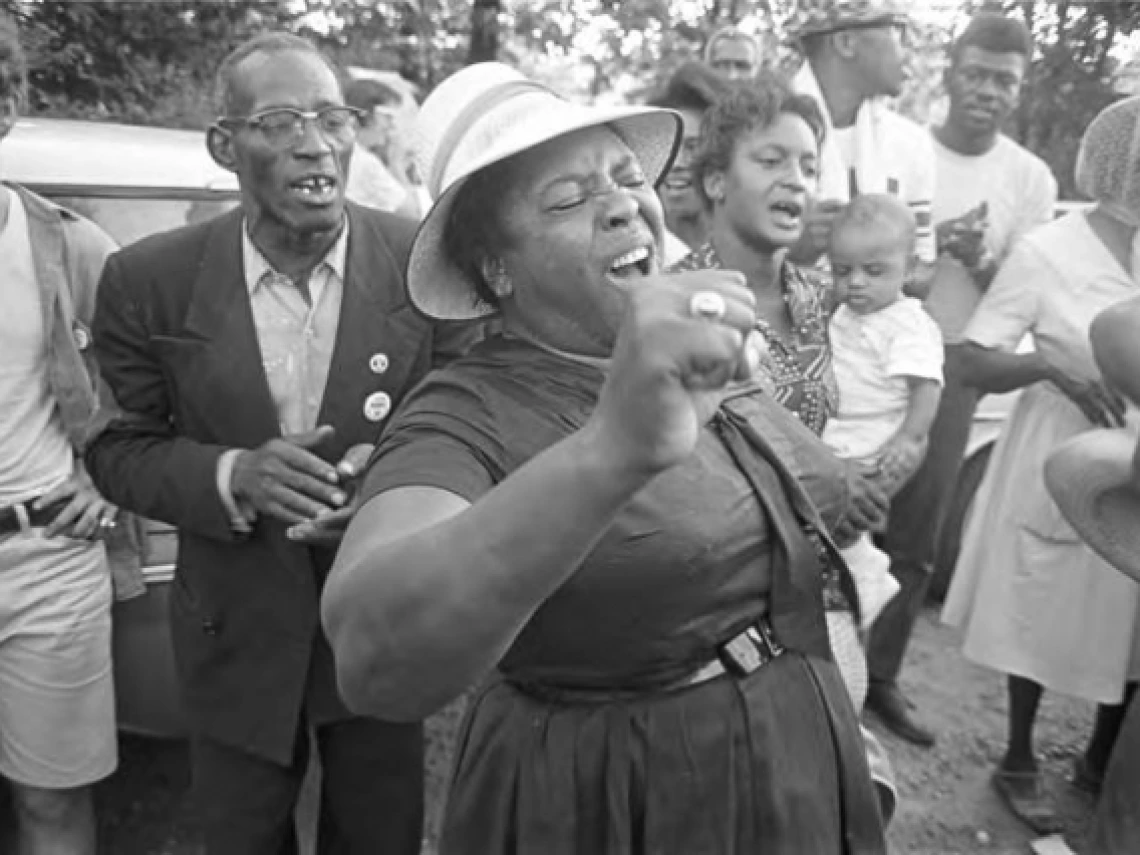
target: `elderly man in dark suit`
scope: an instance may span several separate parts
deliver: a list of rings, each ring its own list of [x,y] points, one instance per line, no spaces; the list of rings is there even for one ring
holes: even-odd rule
[[[110,258],[101,284],[94,326],[97,359],[121,409],[91,444],[86,459],[97,486],[121,506],[177,526],[181,538],[172,608],[173,642],[190,723],[193,783],[209,855],[275,855],[297,851],[291,815],[314,740],[323,773],[318,851],[370,855],[418,853],[422,826],[422,730],[350,715],[338,695],[331,655],[318,623],[318,599],[341,532],[351,513],[353,480],[394,405],[435,362],[462,349],[469,333],[430,325],[406,303],[401,275],[415,224],[345,202],[343,189],[358,120],[330,63],[307,40],[281,33],[258,36],[235,50],[218,70],[221,116],[206,138],[213,158],[240,178],[242,204],[236,212],[136,243]]]

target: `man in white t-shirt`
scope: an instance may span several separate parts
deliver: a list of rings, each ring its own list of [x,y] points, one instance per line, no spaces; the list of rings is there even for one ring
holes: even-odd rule
[[[125,530],[117,510],[98,493],[78,458],[83,440],[99,415],[98,378],[92,361],[90,324],[98,277],[114,243],[96,225],[14,184],[0,185],[0,431],[0,774],[11,790],[18,851],[32,855],[95,855],[96,831],[92,786],[115,771],[117,758],[111,636],[113,534]],[[14,24],[0,12],[0,142],[8,134],[26,97],[26,66]],[[143,593],[136,564],[133,593]]]
[[[827,126],[820,158],[818,202],[808,213],[804,237],[791,251],[792,260],[809,265],[816,262],[827,247],[831,220],[850,199],[861,193],[889,193],[908,203],[916,219],[916,254],[919,264],[913,274],[921,289],[928,280],[937,256],[931,219],[935,174],[931,139],[922,127],[891,109],[884,99],[900,95],[907,77],[908,20],[905,5],[897,0],[799,0],[789,29],[806,59],[792,81],[796,91],[819,99]]]
[[[893,731],[916,744],[933,744],[933,735],[915,719],[896,682],[913,628],[929,586],[939,528],[960,469],[977,400],[977,393],[962,383],[958,359],[960,335],[1000,263],[1020,236],[1053,216],[1058,186],[1045,163],[999,131],[1015,108],[1033,50],[1031,35],[1022,22],[992,12],[976,15],[953,46],[945,81],[950,103],[946,122],[932,130],[937,172],[933,209],[940,254],[925,307],[940,327],[945,344],[945,386],[923,465],[894,501],[884,546],[892,559],[891,569],[902,589],[878,619],[867,640],[871,684],[866,705]]]

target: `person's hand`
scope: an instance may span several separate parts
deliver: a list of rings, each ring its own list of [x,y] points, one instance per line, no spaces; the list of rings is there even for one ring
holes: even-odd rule
[[[1051,380],[1082,412],[1093,425],[1108,428],[1123,427],[1125,423],[1126,403],[1123,397],[1099,381],[1085,379],[1075,376],[1058,366],[1052,366]]]
[[[926,438],[899,434],[886,444],[879,456],[878,463],[874,478],[876,484],[889,495],[893,495],[918,469],[927,451],[928,442]]]
[[[343,507],[349,498],[341,483],[337,468],[317,456],[312,450],[332,437],[335,429],[326,425],[309,432],[273,439],[256,449],[240,451],[234,463],[230,489],[236,499],[247,504],[259,512],[293,525],[302,523]]]
[[[339,480],[347,497],[346,505],[341,508],[324,512],[309,520],[290,527],[286,535],[293,540],[314,545],[335,546],[339,543],[358,506],[357,496],[360,479],[375,446],[371,444],[358,444],[349,449],[335,467]]]
[[[117,508],[101,496],[85,470],[77,466],[75,472],[65,482],[35,500],[33,507],[39,510],[65,499],[68,503],[45,528],[44,537],[51,538],[62,534],[77,539],[97,539],[116,524]]]
[[[958,217],[939,223],[936,228],[937,245],[939,253],[944,253],[960,261],[967,269],[974,270],[983,265],[987,255],[984,239],[988,223],[988,203],[983,201],[976,207]]]
[[[840,212],[846,207],[846,203],[832,198],[811,202],[803,215],[804,229],[800,239],[790,248],[788,258],[795,263],[807,266],[813,265],[828,249],[833,223]]]
[[[885,528],[890,502],[889,496],[876,482],[874,476],[875,470],[852,461],[846,461],[846,475],[849,499],[844,518],[836,530],[836,539],[846,537],[850,531],[880,531]]]
[[[670,467],[691,454],[701,429],[715,413],[730,381],[748,379],[759,358],[748,337],[755,324],[755,301],[741,273],[722,270],[704,270],[616,283],[627,300],[608,375],[586,429],[616,466],[625,471],[653,475]],[[704,316],[693,314],[703,307],[723,310]]]

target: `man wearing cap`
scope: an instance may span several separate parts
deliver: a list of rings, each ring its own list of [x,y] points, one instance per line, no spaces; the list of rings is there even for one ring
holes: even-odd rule
[[[1032,54],[1032,37],[1022,21],[989,12],[976,15],[953,45],[945,80],[950,105],[945,123],[932,130],[937,174],[933,210],[940,255],[925,307],[939,325],[945,342],[946,384],[922,466],[893,502],[885,546],[902,589],[876,622],[867,643],[871,681],[867,704],[894,732],[918,744],[932,744],[934,736],[915,719],[897,681],[913,629],[929,587],[939,529],[960,470],[977,401],[977,392],[962,381],[960,354],[963,330],[1002,260],[1020,237],[1053,217],[1057,193],[1056,181],[1043,161],[1000,132],[1002,125],[1015,109]]]
[[[0,709],[0,775],[10,784],[19,852],[34,855],[94,855],[97,835],[90,787],[116,770],[117,752],[111,649],[112,595],[129,596],[143,592],[136,556],[125,541],[129,526],[96,490],[78,458],[83,438],[100,405],[89,327],[99,274],[115,243],[95,224],[18,186],[0,184],[0,279],[4,293],[0,318]],[[15,25],[0,12],[0,142],[12,128],[26,97],[26,65]],[[109,568],[109,551],[114,559],[114,578]]]
[[[709,38],[706,44],[703,57],[706,64],[725,79],[732,82],[752,80],[761,67],[762,55],[760,44],[756,38],[734,26],[726,26],[713,33]]]
[[[241,206],[218,218],[146,239],[112,256],[101,281],[94,326],[97,358],[121,410],[92,443],[86,458],[96,483],[123,506],[178,527],[179,551],[172,601],[172,634],[191,737],[192,778],[208,855],[268,855],[295,851],[293,812],[312,746],[321,759],[322,789],[318,851],[324,853],[419,853],[422,821],[422,734],[419,724],[393,724],[351,716],[338,694],[330,649],[318,626],[318,599],[340,536],[353,509],[354,479],[394,407],[435,362],[464,345],[468,333],[434,326],[414,312],[405,299],[402,276],[414,223],[345,201],[345,176],[355,139],[357,112],[346,105],[336,70],[309,42],[288,33],[266,33],[240,45],[218,70],[218,119],[206,134],[212,158],[239,177]]]
[[[815,263],[826,249],[831,221],[842,205],[859,193],[889,193],[905,200],[917,218],[916,253],[920,264],[915,274],[919,297],[937,256],[931,214],[935,175],[932,146],[928,132],[883,103],[883,99],[900,95],[906,78],[907,19],[903,5],[895,0],[799,0],[789,27],[806,60],[793,78],[793,88],[820,100],[828,127],[820,155],[819,202],[809,214],[804,237],[792,252],[794,261]]]

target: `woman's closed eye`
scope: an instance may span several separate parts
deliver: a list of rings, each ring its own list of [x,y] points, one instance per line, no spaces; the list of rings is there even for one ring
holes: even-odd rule
[[[579,193],[574,195],[565,197],[561,197],[551,202],[549,209],[556,212],[563,212],[572,210],[582,205],[586,200],[587,196],[583,193]]]
[[[757,155],[753,158],[756,163],[768,169],[777,169],[784,163],[785,157],[769,153],[762,153]]]
[[[647,181],[643,173],[639,171],[619,176],[612,182],[603,187],[589,188],[576,183],[556,187],[548,195],[548,209],[555,212],[564,212],[573,210],[592,198],[600,198],[618,190],[632,190],[641,189],[647,186]]]

